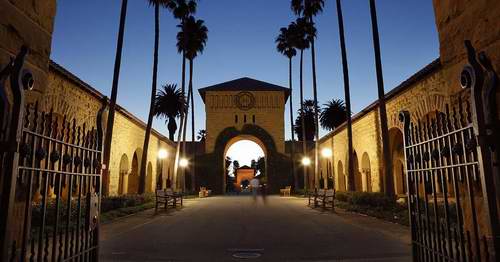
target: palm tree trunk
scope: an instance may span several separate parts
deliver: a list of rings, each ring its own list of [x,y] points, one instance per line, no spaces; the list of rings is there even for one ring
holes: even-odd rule
[[[181,112],[180,119],[180,123],[178,135],[177,139],[176,152],[174,166],[173,182],[171,183],[176,187],[180,186],[179,185],[178,174],[180,156],[181,142],[182,132],[186,115],[186,112],[182,111]],[[186,58],[185,54],[183,51],[182,58],[182,70],[181,91],[183,95],[184,99],[185,97],[185,76]]]
[[[175,133],[177,129],[176,121],[175,117],[168,117],[168,125],[167,125],[169,133],[169,139],[172,141],[176,140],[175,139]]]
[[[153,74],[151,94],[150,106],[148,119],[145,136],[142,155],[140,169],[140,177],[138,193],[141,194],[145,192],[146,185],[146,170],[148,150],[151,131],[154,114],[154,106],[156,94],[157,83],[158,61],[159,39],[159,21],[160,17],[159,12],[160,7],[158,3],[155,6],[155,34],[154,53],[153,70]]]
[[[194,67],[193,59],[191,59],[190,62],[190,75],[189,86],[191,102],[191,133],[192,131],[191,137],[192,141],[191,146],[192,146],[191,151],[191,161],[192,163],[190,171],[191,175],[191,190],[194,192],[196,188],[195,179],[195,160],[196,154],[195,149],[196,151],[195,130],[195,122],[194,118],[195,116],[194,109],[195,111],[194,102],[193,81],[193,65]]]
[[[187,127],[187,123],[189,111],[189,98],[191,95],[191,89],[188,89],[188,104],[186,112],[186,115],[183,128],[182,141],[182,146],[183,144],[182,151],[182,158],[185,159],[186,159],[186,143]],[[183,168],[182,173],[182,188],[184,192],[186,189],[185,177],[186,175],[186,168]]]
[[[312,70],[313,80],[313,87],[314,107],[315,105],[314,112],[315,137],[314,158],[314,177],[315,185],[314,183],[315,188],[319,188],[319,114],[318,109],[319,111],[317,92],[317,85],[315,55],[315,43],[314,38],[311,41]],[[310,17],[310,21],[313,26],[314,24],[313,19],[314,18]]]
[[[115,114],[118,86],[121,63],[125,25],[128,2],[128,0],[123,0],[122,2],[118,36],[113,78],[111,94],[111,98],[109,106],[109,113],[104,142],[103,155],[103,167],[104,167],[102,176],[103,180],[103,187],[102,187],[104,196],[109,195],[109,191],[110,173],[109,168],[111,152],[111,145]]]
[[[376,12],[375,1],[370,0],[370,5],[372,28],[375,59],[377,79],[378,89],[380,124],[382,138],[384,169],[385,169],[384,190],[385,194],[389,196],[394,195],[394,190],[392,170],[392,159],[390,154],[389,145],[389,139],[387,118],[385,96],[383,76],[382,69],[379,38],[378,29],[377,17]]]
[[[347,57],[345,43],[344,31],[342,11],[341,6],[340,0],[337,0],[337,10],[341,51],[343,70],[344,87],[346,107],[347,121],[348,150],[348,175],[349,179],[348,184],[349,185],[348,189],[351,191],[355,191],[353,157],[352,127],[351,110],[350,96],[349,79]]]
[[[300,59],[300,95],[301,117],[302,141],[302,146],[303,156],[306,157],[307,155],[306,134],[305,118],[304,109],[304,102],[303,81],[303,50],[301,50]],[[308,188],[308,183],[307,166],[303,165],[304,183],[304,189],[307,190]]]
[[[292,76],[293,68],[292,64],[293,60],[291,56],[289,59],[289,74],[290,102],[290,113],[291,135],[291,165],[292,173],[294,180],[294,190],[297,190],[299,187],[298,175],[295,171],[295,142],[294,127],[293,106],[293,87]]]

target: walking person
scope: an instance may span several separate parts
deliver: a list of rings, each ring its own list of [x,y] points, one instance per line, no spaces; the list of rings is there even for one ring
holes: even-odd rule
[[[258,180],[255,176],[250,182],[251,190],[252,188],[252,193],[254,201],[256,201],[259,188],[260,183],[259,178]]]
[[[264,204],[266,203],[267,191],[265,178],[262,178],[261,184],[260,188],[261,194]]]

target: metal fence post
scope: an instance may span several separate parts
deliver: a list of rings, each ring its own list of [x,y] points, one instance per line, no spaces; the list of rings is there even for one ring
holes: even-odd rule
[[[34,82],[31,73],[23,68],[25,58],[28,53],[28,48],[23,46],[17,57],[10,62],[2,72],[4,74],[1,79],[0,88],[5,88],[4,82],[10,75],[10,87],[13,99],[10,111],[7,106],[3,108],[9,111],[7,115],[11,116],[5,118],[6,124],[5,134],[0,151],[3,157],[2,171],[2,192],[0,206],[0,236],[0,260],[4,261],[8,261],[10,257],[15,257],[15,254],[10,254],[17,248],[15,243],[11,243],[11,226],[13,215],[13,209],[16,185],[16,180],[18,172],[19,146],[21,137],[24,108],[24,92],[23,88],[32,88]],[[6,113],[1,111],[2,115]]]

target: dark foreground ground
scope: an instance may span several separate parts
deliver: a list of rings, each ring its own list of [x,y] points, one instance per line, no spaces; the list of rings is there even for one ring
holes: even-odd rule
[[[151,210],[107,224],[102,227],[100,256],[102,261],[290,261],[411,261],[408,228],[372,218],[341,212],[333,213],[329,211],[323,212],[306,207],[306,200],[298,198],[269,197],[265,205],[260,198],[255,204],[250,196],[226,196],[187,200],[183,209],[172,211],[163,211],[156,215]],[[257,257],[255,258],[237,258],[235,257]]]

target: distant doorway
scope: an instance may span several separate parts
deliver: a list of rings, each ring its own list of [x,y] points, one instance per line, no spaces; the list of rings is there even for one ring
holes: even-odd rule
[[[225,163],[224,174],[225,193],[236,193],[247,192],[249,181],[256,177],[260,179],[262,184],[267,182],[266,171],[266,158],[265,149],[261,141],[255,137],[251,136],[238,136],[229,141],[226,151],[224,155]]]

